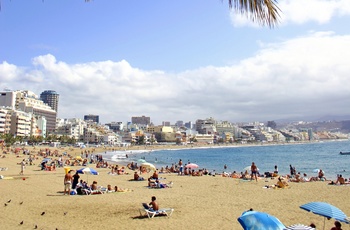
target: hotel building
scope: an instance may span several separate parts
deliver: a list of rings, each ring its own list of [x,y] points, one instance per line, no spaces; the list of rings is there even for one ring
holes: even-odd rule
[[[40,99],[45,103],[51,107],[51,108],[57,112],[58,112],[58,107],[59,95],[56,91],[50,90],[46,90],[40,94]]]

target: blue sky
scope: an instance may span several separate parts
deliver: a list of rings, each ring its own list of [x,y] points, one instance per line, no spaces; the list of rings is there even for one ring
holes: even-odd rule
[[[30,90],[38,94],[47,89],[55,90],[60,94],[59,117],[64,118],[81,117],[85,114],[99,114],[101,122],[120,121],[129,121],[132,116],[147,115],[157,124],[163,121],[193,121],[209,117],[236,122],[243,121],[260,121],[330,115],[350,115],[350,95],[349,84],[350,36],[348,26],[350,15],[350,4],[348,0],[291,0],[279,1],[279,6],[282,10],[280,24],[274,29],[262,27],[229,10],[227,1],[183,1],[133,1],[97,0],[87,3],[83,0],[54,0],[18,1],[2,0],[0,16],[0,91],[5,88]]]

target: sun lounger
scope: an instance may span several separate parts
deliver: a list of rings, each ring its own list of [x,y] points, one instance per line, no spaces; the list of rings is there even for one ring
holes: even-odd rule
[[[165,208],[157,210],[156,211],[149,207],[146,203],[142,203],[143,207],[143,209],[140,209],[140,215],[142,215],[142,211],[143,211],[147,214],[148,218],[152,218],[157,215],[164,215],[168,217],[170,217],[172,214],[174,210],[175,209],[169,208]]]

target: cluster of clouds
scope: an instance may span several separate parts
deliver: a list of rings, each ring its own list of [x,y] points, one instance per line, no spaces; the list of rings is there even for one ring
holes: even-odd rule
[[[221,120],[236,121],[261,121],[294,118],[301,118],[305,116],[340,115],[350,114],[350,92],[349,88],[350,82],[349,74],[350,70],[350,35],[337,35],[331,32],[311,32],[306,36],[271,44],[263,44],[261,49],[255,56],[242,60],[234,65],[221,67],[209,66],[177,73],[169,73],[158,70],[147,71],[133,67],[125,60],[117,62],[107,61],[70,64],[57,60],[51,53],[33,58],[31,67],[22,67],[6,62],[0,63],[0,88],[27,89],[39,94],[44,90],[52,89],[60,93],[59,114],[61,118],[81,117],[85,114],[98,114],[103,122],[118,121],[130,121],[132,116],[150,116],[154,124],[159,124],[163,121],[169,121],[173,123],[178,120],[189,121],[211,117]]]
[[[173,123],[178,120],[193,121],[210,117],[234,122],[288,119],[302,119],[306,117],[321,117],[327,115],[350,115],[350,77],[350,34],[337,34],[331,31],[316,32],[311,30],[308,34],[272,43],[263,43],[257,53],[234,64],[225,66],[208,66],[176,73],[159,70],[144,70],[133,66],[128,60],[75,63],[67,63],[51,54],[37,56],[32,59],[32,65],[24,67],[4,61],[0,65],[0,91],[6,88],[13,90],[23,89],[32,91],[39,95],[43,90],[54,90],[60,94],[59,110],[58,114],[60,118],[81,118],[87,114],[98,114],[103,123],[114,121],[130,121],[132,116],[150,116],[155,125],[167,120]],[[332,17],[338,17],[350,14],[350,0],[286,0],[278,3],[283,12],[281,25],[304,23],[310,21],[326,24]],[[245,18],[237,19],[237,13],[232,18],[237,25],[247,22]]]

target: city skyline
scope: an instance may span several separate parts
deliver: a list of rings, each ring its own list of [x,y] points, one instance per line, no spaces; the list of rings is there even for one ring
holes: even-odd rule
[[[311,0],[306,3],[300,0],[284,1],[278,4],[282,11],[280,24],[274,29],[261,27],[230,11],[227,2],[178,1],[174,2],[140,3],[135,1],[121,2],[109,1],[73,2],[65,1],[23,2],[4,0],[0,14],[0,26],[4,35],[0,44],[0,92],[7,88],[14,90],[30,90],[38,95],[45,90],[54,90],[60,95],[58,118],[81,118],[87,114],[98,114],[102,123],[117,121],[128,121],[134,116],[150,116],[153,123],[160,124],[164,121],[176,122],[177,120],[190,121],[212,117],[233,122],[276,120],[294,118],[350,115],[350,89],[348,91],[350,67],[347,62],[350,57],[350,37],[347,21],[350,17],[350,7],[346,0],[335,1]]]

